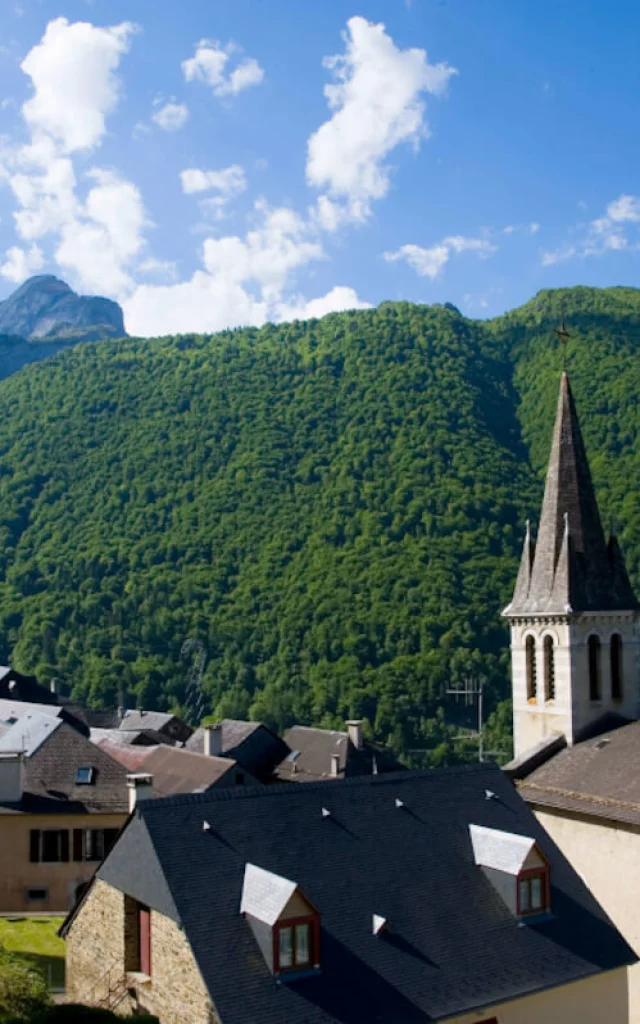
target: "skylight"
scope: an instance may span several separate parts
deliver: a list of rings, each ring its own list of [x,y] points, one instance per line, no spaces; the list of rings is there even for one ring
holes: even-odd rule
[[[95,775],[95,769],[92,767],[78,767],[76,770],[75,783],[78,785],[89,785],[93,784]]]

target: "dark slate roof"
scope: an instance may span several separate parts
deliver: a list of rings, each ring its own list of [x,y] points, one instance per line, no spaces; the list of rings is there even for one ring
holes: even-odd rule
[[[89,736],[89,729],[74,714],[65,707],[51,704],[31,702],[24,699],[10,699],[0,698],[0,722],[4,724],[20,718],[26,714],[31,713],[58,718],[75,728],[84,735]]]
[[[220,724],[222,728],[222,737],[221,752],[222,756],[233,758],[248,771],[261,779],[266,779],[271,775],[275,768],[291,752],[283,740],[261,723],[236,720],[224,719]],[[187,749],[200,753],[204,753],[204,729],[198,728],[187,741],[185,745]]]
[[[39,684],[34,677],[26,676],[9,666],[0,666],[0,699],[9,699],[49,705],[55,705],[59,703],[58,697],[47,688]]]
[[[127,769],[63,721],[25,762],[24,795],[20,805],[0,805],[0,813],[7,811],[61,813],[128,813],[128,797],[126,783]],[[75,785],[76,769],[86,767],[95,768],[95,781],[88,785]]]
[[[235,783],[236,763],[232,758],[208,756],[183,749],[166,746],[158,746],[150,749],[144,760],[144,772],[153,774],[153,794],[157,796],[192,793],[199,790],[207,790],[220,781],[231,771],[230,785]],[[249,780],[255,784],[256,780]]]
[[[126,830],[96,874],[106,882],[174,918],[184,929],[222,1024],[362,1024],[420,1024],[479,1009],[635,962],[634,954],[501,770],[483,765],[426,772],[406,772],[297,786],[217,789],[208,794],[141,801]],[[239,912],[244,873],[247,862],[296,882],[321,913],[321,973],[278,984],[269,973],[249,926]],[[469,832],[470,823],[533,837],[551,866],[552,916],[522,925],[511,914],[474,860]],[[388,932],[372,935],[372,914],[388,918]]]
[[[120,715],[118,711],[114,709],[97,709],[84,707],[63,698],[61,702],[67,710],[86,725],[90,729],[98,728],[105,729],[118,729],[120,722]]]
[[[165,712],[141,710],[126,710],[119,724],[120,731],[153,731],[167,736],[174,741],[185,742],[192,735],[193,730],[190,726],[175,715]]]
[[[512,601],[504,613],[511,616],[535,613],[564,614],[587,611],[632,610],[640,608],[632,590],[618,543],[614,538],[606,543],[574,401],[567,374],[563,372],[538,534],[534,545],[528,523],[519,572]]]
[[[636,721],[564,749],[530,774],[520,785],[520,793],[529,803],[604,818],[615,821],[640,825],[640,721]]]
[[[336,778],[341,778],[400,770],[404,767],[397,762],[390,751],[365,742],[361,749],[357,749],[350,740],[347,732],[328,730],[302,726],[294,726],[285,733],[284,740],[292,753],[277,767],[276,774],[281,780],[302,782],[319,781],[332,777],[331,772],[332,755],[337,754],[339,758],[339,770]]]

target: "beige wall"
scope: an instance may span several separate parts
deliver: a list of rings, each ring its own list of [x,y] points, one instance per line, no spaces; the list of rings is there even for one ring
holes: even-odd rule
[[[67,937],[67,1000],[99,1005],[109,1002],[109,991],[116,1000],[125,988],[122,982],[126,979],[126,988],[136,993],[135,999],[125,995],[115,1008],[121,1015],[136,1009],[156,1014],[163,1024],[215,1024],[217,1019],[185,935],[173,921],[152,910],[151,919],[151,975],[149,979],[134,973],[125,974],[125,898],[123,894],[98,878],[69,929]]]
[[[640,954],[640,828],[631,826],[622,827],[604,819],[599,820],[534,806],[536,817],[584,880],[590,890],[634,950]],[[629,982],[630,1024],[640,1024],[640,964],[629,968]]]
[[[619,969],[565,986],[461,1016],[449,1019],[448,1024],[479,1024],[488,1019],[497,1018],[499,1024],[628,1024],[627,969]]]
[[[36,815],[18,814],[0,814],[0,913],[31,911],[42,911],[66,913],[74,904],[77,886],[92,878],[98,863],[82,863],[70,861],[66,863],[30,863],[30,830],[35,829],[68,829],[70,833],[70,857],[74,856],[71,831],[78,828],[120,828],[126,819],[124,814],[100,814]],[[44,888],[49,889],[49,900],[42,903],[28,902],[26,898],[26,888]]]

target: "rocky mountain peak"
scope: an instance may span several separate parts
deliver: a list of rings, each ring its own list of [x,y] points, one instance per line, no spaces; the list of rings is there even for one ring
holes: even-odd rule
[[[0,304],[0,334],[16,336],[32,341],[55,338],[84,341],[121,337],[126,335],[122,310],[118,303],[105,298],[92,296],[79,296],[63,281],[52,275],[38,275],[28,279],[16,291]]]

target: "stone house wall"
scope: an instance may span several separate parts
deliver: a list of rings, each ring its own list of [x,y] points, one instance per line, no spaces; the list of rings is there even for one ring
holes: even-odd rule
[[[97,1005],[108,996],[109,990],[120,1000],[114,1008],[121,1014],[146,1011],[157,1015],[163,1024],[217,1024],[218,1021],[186,937],[176,922],[153,910],[151,917],[151,977],[125,970],[132,961],[137,933],[137,916],[134,910],[135,905],[120,891],[98,878],[70,928],[67,937],[67,1000]]]

